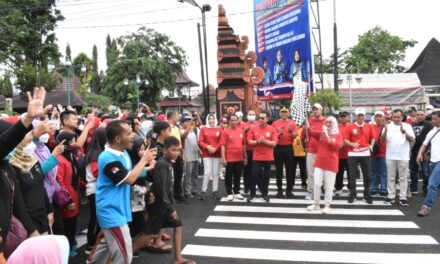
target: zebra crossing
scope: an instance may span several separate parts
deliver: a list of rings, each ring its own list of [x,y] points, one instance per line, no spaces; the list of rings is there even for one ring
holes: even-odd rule
[[[347,196],[334,197],[330,213],[324,214],[320,211],[309,211],[305,208],[312,202],[305,200],[306,191],[296,184],[294,189],[295,199],[275,199],[270,192],[271,200],[267,203],[261,199],[249,204],[244,200],[228,201],[223,197],[207,218],[205,222],[196,232],[190,244],[185,246],[182,253],[202,263],[274,263],[285,262],[308,263],[394,263],[440,263],[440,246],[437,240],[429,235],[429,230],[423,230],[414,222],[408,220],[398,206],[392,206],[377,199],[370,205],[362,201],[362,181],[357,181],[358,198],[351,204],[347,204]],[[270,190],[276,190],[275,180],[270,180]]]

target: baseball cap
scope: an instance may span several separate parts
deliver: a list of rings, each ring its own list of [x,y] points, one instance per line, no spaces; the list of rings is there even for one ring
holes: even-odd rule
[[[163,114],[159,114],[161,115],[158,115],[156,119],[159,120],[166,120],[166,116]]]
[[[289,112],[289,109],[286,107],[282,107],[280,110],[280,112]]]
[[[238,117],[243,117],[243,113],[240,111],[238,111],[234,114]]]
[[[434,109],[433,105],[427,105],[426,108],[426,110],[433,110]]]
[[[381,111],[376,111],[374,114],[374,116],[378,115],[385,116],[385,114]]]
[[[186,114],[183,114],[181,117],[180,121],[181,123],[187,121],[187,120],[191,120],[192,118],[192,117]]]
[[[365,109],[363,108],[357,108],[355,111],[355,115],[361,115],[359,114],[365,115],[366,113]]]
[[[321,104],[317,103],[316,103],[314,104],[313,104],[312,108],[322,109],[322,108]]]
[[[346,111],[341,111],[341,113],[340,111],[338,115],[341,116],[347,116],[350,114]]]

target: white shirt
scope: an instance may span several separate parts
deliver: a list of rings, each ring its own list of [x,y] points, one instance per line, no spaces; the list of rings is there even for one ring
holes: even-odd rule
[[[431,143],[431,156],[430,161],[433,162],[439,162],[440,160],[440,131],[432,140],[430,143]],[[434,127],[427,135],[425,140],[423,143],[423,145],[427,146],[429,141],[440,128],[440,127]]]
[[[402,125],[396,125],[393,123],[387,124],[386,147],[386,159],[391,160],[398,160],[409,161],[410,157],[410,146],[409,142],[406,138],[405,134],[401,132],[400,127]],[[414,132],[411,126],[406,123],[402,123],[403,129],[407,132],[405,133],[411,136],[411,137],[415,138]]]

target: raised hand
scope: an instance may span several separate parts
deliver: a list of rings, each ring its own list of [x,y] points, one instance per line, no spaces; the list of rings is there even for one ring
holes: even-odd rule
[[[52,126],[52,124],[48,122],[48,120],[47,119],[42,122],[40,122],[36,129],[33,132],[33,136],[37,138],[38,138],[42,135],[46,133],[47,133],[51,132]]]

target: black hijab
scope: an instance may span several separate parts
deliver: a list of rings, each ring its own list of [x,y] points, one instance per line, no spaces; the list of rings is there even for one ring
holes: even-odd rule
[[[73,140],[76,136],[74,133],[62,131],[56,138],[56,140],[57,144],[58,144],[64,140],[64,143],[65,149],[61,155],[68,161],[71,163],[72,167],[72,182],[71,184],[74,189],[77,190],[79,185],[79,180],[78,165],[77,160],[73,154],[72,152],[71,145]]]

